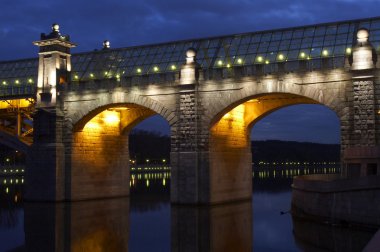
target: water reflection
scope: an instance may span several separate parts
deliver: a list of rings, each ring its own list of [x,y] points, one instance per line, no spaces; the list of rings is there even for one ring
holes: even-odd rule
[[[22,186],[18,183],[22,178],[17,177],[9,179],[3,178],[0,184],[0,228],[5,228],[9,229],[17,226],[20,218],[18,218],[19,211],[21,210],[22,204]]]
[[[221,205],[210,207],[194,207],[172,206],[171,211],[171,251],[252,251],[252,201],[247,201],[238,203]]]
[[[53,204],[49,203],[42,204],[38,203],[26,203],[24,207],[25,215],[25,219],[24,226],[26,251],[128,251],[129,223],[129,198],[121,198],[119,199],[103,200]]]
[[[253,173],[253,201],[209,207],[187,207],[170,205],[170,174],[167,170],[144,173],[132,173],[130,182],[131,194],[129,198],[53,204],[22,203],[22,178],[10,177],[0,179],[0,251],[175,251],[328,251],[359,251],[371,239],[372,232],[360,231],[348,228],[335,228],[305,221],[292,219],[289,214],[280,215],[280,211],[290,210],[292,176],[317,171],[324,173],[333,173],[339,170],[333,167],[288,167],[257,167]]]
[[[293,228],[295,241],[298,247],[303,251],[318,251],[322,252],[327,251],[345,252],[352,251],[362,251],[371,238],[374,234],[374,230],[369,230],[334,226],[303,219],[293,216]]]

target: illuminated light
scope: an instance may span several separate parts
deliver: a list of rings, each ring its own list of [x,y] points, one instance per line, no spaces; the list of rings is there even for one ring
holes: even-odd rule
[[[328,49],[327,51],[326,49],[322,51],[322,55],[325,57],[327,57],[329,54]]]
[[[77,80],[79,79],[79,76],[78,75],[74,75],[74,79]]]
[[[346,48],[346,54],[351,54],[352,53],[352,49],[350,48]]]
[[[220,60],[216,63],[220,66],[224,65],[223,64],[223,61],[221,60]]]
[[[120,76],[119,73],[118,75],[117,73],[116,78],[118,78],[119,80]]]
[[[176,66],[175,65],[171,65],[171,70],[176,70]]]
[[[270,63],[268,59],[267,61],[266,59],[265,64],[269,64]]]
[[[107,70],[106,72],[105,70],[104,75],[107,76],[108,74]]]
[[[166,182],[165,178],[163,178],[162,183],[163,186],[167,185],[166,184]]]
[[[92,73],[90,73],[90,77],[93,78],[94,78],[94,74]]]
[[[137,68],[136,72],[139,73],[143,72],[142,71],[142,69],[141,68]]]
[[[105,40],[103,43],[103,48],[105,49],[109,49],[110,47],[110,41],[109,40]]]
[[[261,62],[259,63],[263,62],[263,57],[262,56],[258,56],[257,58],[257,62]]]
[[[5,81],[2,82],[3,85],[7,85],[7,82]]]
[[[29,78],[28,81],[28,83],[33,83],[33,79]]]
[[[159,70],[160,69],[156,66],[153,68],[154,72],[158,72]]]
[[[9,188],[7,187],[5,191],[8,195],[9,192]]]
[[[300,58],[304,59],[305,57],[306,59],[306,53],[305,52],[301,52],[300,54]]]
[[[148,159],[146,159],[146,163],[149,163],[150,160]]]
[[[166,159],[163,159],[162,162],[165,163],[166,161]]]
[[[240,64],[244,63],[243,62],[243,61],[240,57],[238,60],[237,58],[237,63]]]
[[[118,112],[114,111],[107,111],[109,110],[105,111],[105,114],[103,119],[105,123],[109,124],[113,124],[121,122],[120,121],[120,120]]]
[[[278,60],[281,61],[283,61],[285,58],[283,54],[279,54],[278,56]]]
[[[250,102],[260,102],[260,100],[258,99],[252,99],[246,102],[252,103]]]
[[[146,180],[146,187],[149,187],[149,180]]]
[[[57,24],[53,24],[52,26],[52,30],[55,32],[59,32],[59,30],[60,26]]]
[[[229,64],[227,64],[226,67],[229,68],[232,66]]]
[[[6,162],[9,162],[11,160],[8,158],[6,158]],[[12,170],[11,169],[11,171],[12,171]]]
[[[19,84],[20,83],[19,80],[15,80],[15,84]]]
[[[7,183],[6,179],[4,179],[3,184],[6,184]]]
[[[380,115],[380,110],[378,110],[377,113],[378,114]]]

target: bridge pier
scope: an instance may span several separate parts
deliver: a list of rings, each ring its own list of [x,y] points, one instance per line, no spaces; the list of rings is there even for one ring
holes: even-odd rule
[[[352,78],[348,93],[348,114],[344,118],[344,124],[342,128],[342,145],[343,154],[342,158],[343,164],[341,176],[315,175],[296,177],[293,182],[292,205],[293,213],[301,216],[305,214],[309,217],[336,222],[351,223],[355,225],[380,226],[380,206],[377,202],[380,192],[379,174],[380,168],[380,130],[377,126],[380,122],[379,86],[376,80],[378,78],[375,71],[377,60],[376,52],[368,40],[369,36],[368,29],[359,29],[357,33],[357,41],[350,59]]]
[[[67,174],[67,171],[65,167],[65,149],[62,137],[64,124],[63,121],[63,116],[59,111],[55,110],[48,111],[43,109],[38,109],[34,116],[34,141],[27,156],[27,165],[25,183],[27,189],[25,192],[25,199],[35,201],[61,201],[65,200],[65,186]]]

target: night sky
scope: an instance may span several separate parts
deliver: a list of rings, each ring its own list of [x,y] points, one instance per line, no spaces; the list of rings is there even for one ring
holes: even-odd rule
[[[49,33],[51,23],[59,23],[61,27],[61,33],[70,35],[72,41],[79,45],[72,52],[87,51],[102,47],[102,42],[106,39],[110,40],[112,48],[132,46],[177,40],[230,34],[344,20],[379,16],[380,2],[379,0],[269,0],[264,1],[234,0],[194,0],[190,1],[170,0],[141,0],[137,1],[119,0],[96,1],[92,0],[32,0],[2,0],[0,4],[0,60],[10,60],[37,56],[37,48],[32,45],[32,41],[38,40],[41,32]],[[325,107],[318,105],[298,105],[281,109],[268,116],[255,125],[252,135],[253,139],[274,139],[319,142],[324,143],[339,143],[339,121],[334,113]],[[168,134],[169,130],[168,123],[156,116],[142,123],[138,128],[151,129]]]

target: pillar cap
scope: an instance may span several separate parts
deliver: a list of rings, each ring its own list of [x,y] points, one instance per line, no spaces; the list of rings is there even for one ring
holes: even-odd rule
[[[194,64],[196,61],[196,57],[197,53],[196,49],[195,49],[191,47],[187,49],[186,54],[186,64]]]
[[[357,42],[353,48],[352,53],[349,58],[349,60],[351,67],[351,71],[358,71],[360,72],[369,70],[375,68],[377,61],[377,55],[375,50],[371,44],[369,40],[369,33],[368,29],[364,28],[359,28],[356,34]]]
[[[40,40],[38,41],[33,42],[34,45],[41,47],[58,44],[63,46],[66,47],[71,48],[76,46],[75,44],[70,42],[70,36],[68,35],[61,35],[60,31],[60,27],[58,23],[53,23],[51,26],[52,31],[49,34],[41,33]]]
[[[110,47],[110,41],[108,40],[104,40],[103,43],[103,49],[109,49]]]
[[[369,33],[369,31],[365,28],[361,28],[357,31],[357,35],[356,33],[358,43],[368,43]]]

